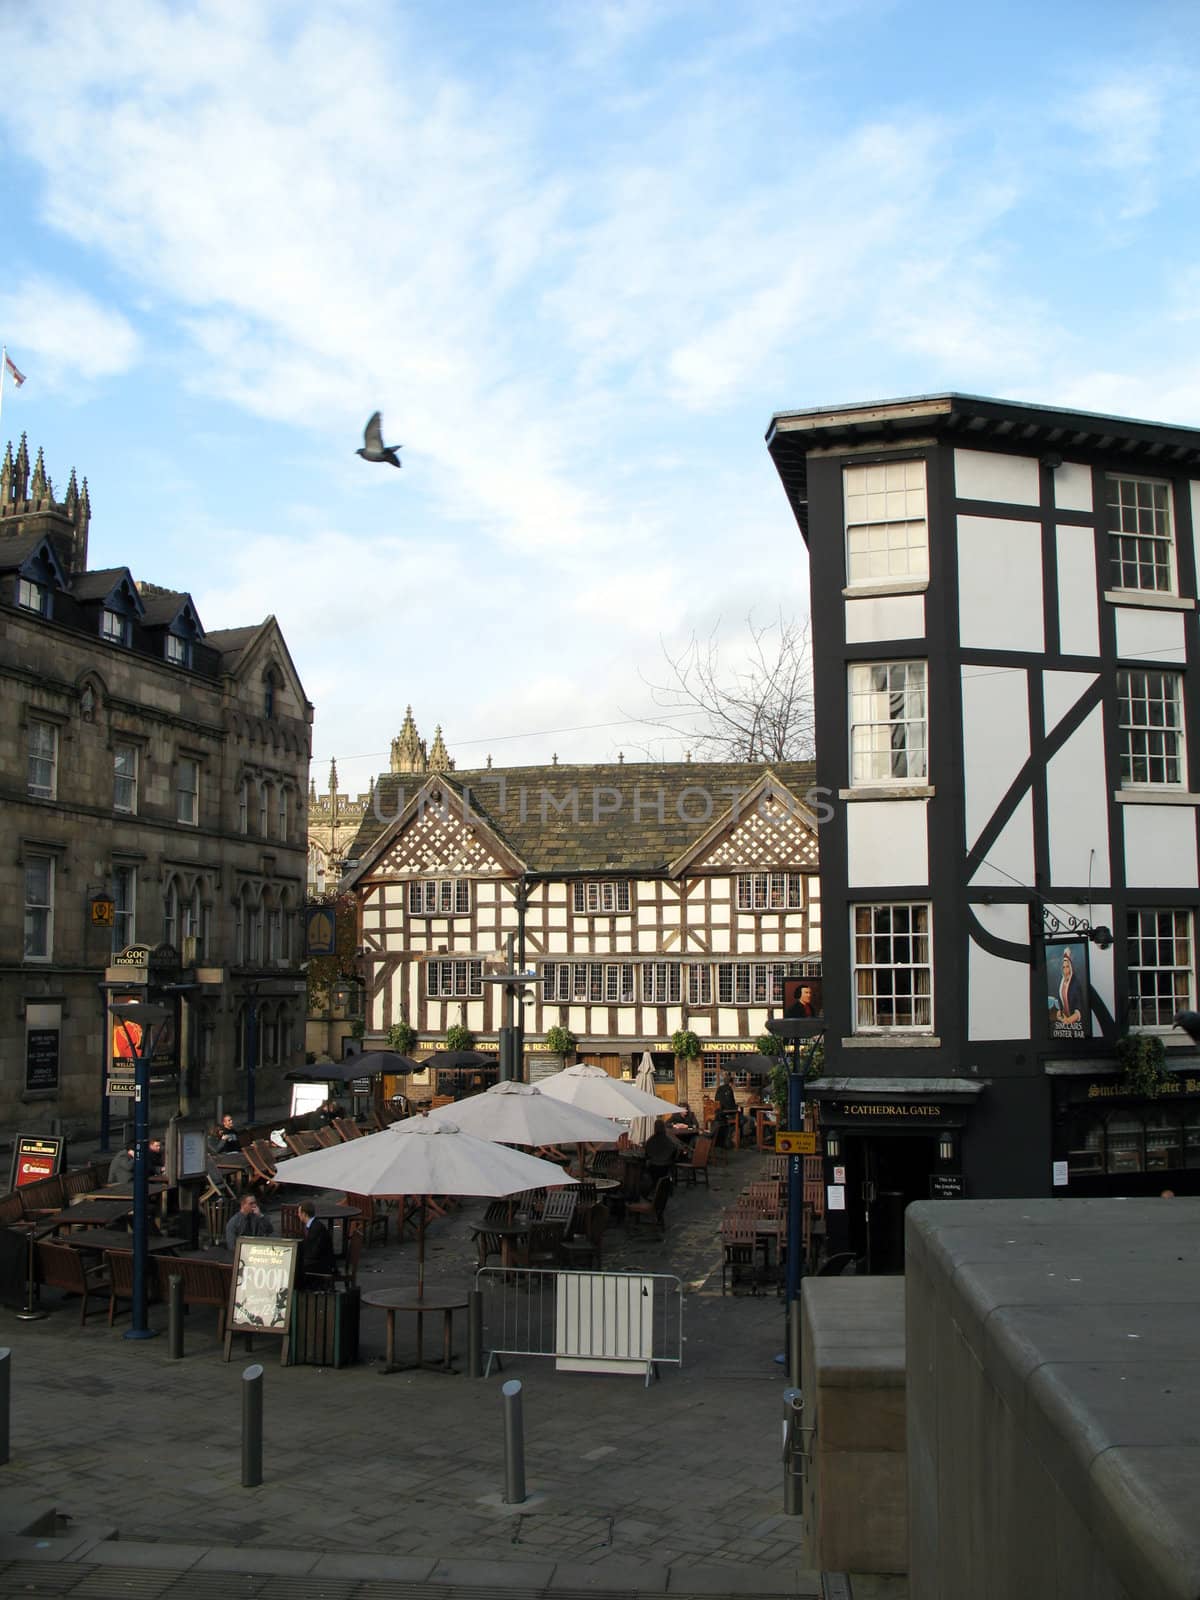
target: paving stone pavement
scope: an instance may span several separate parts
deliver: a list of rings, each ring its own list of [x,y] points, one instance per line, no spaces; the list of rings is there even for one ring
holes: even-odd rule
[[[12,1457],[0,1480],[23,1504],[57,1508],[60,1536],[41,1541],[47,1555],[80,1563],[80,1595],[108,1593],[85,1565],[120,1566],[121,1552],[160,1550],[159,1587],[125,1587],[123,1594],[201,1595],[169,1586],[208,1552],[246,1561],[288,1559],[310,1575],[326,1560],[384,1559],[387,1570],[319,1571],[323,1594],[372,1595],[381,1582],[450,1584],[455,1564],[477,1563],[472,1581],[539,1592],[558,1587],[656,1592],[819,1594],[819,1578],[806,1567],[800,1518],[783,1516],[779,1449],[784,1317],[777,1297],[721,1297],[718,1214],[763,1166],[757,1153],[735,1151],[706,1189],[681,1189],[670,1202],[665,1239],[613,1229],[606,1240],[605,1269],[676,1273],[686,1285],[684,1360],[646,1389],[638,1376],[559,1373],[548,1358],[505,1359],[503,1373],[481,1381],[426,1371],[383,1374],[384,1314],[364,1307],[359,1365],[341,1370],[278,1366],[274,1341],[224,1363],[213,1311],[196,1310],[187,1317],[185,1359],[169,1361],[164,1338],[128,1342],[97,1313],[80,1329],[77,1303],[47,1292],[48,1319],[30,1324],[0,1312],[0,1342],[12,1348]],[[483,1207],[472,1202],[430,1226],[426,1288],[468,1288],[475,1265],[470,1229]],[[254,1359],[265,1363],[264,1484],[249,1490],[240,1485],[241,1372]],[[504,1506],[502,1379],[522,1379],[528,1503]],[[393,1241],[364,1251],[359,1280],[364,1289],[415,1283],[416,1248]],[[22,1576],[0,1565],[0,1594],[76,1591],[12,1587]],[[30,1558],[29,1541],[0,1539],[0,1562]],[[398,1319],[398,1349],[412,1355],[411,1332]],[[151,1325],[165,1328],[165,1311],[154,1306]]]

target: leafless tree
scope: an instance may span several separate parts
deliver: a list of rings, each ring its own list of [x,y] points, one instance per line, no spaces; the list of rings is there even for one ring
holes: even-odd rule
[[[661,682],[640,673],[656,703],[679,719],[659,721],[659,727],[686,739],[694,755],[715,760],[785,761],[810,759],[815,751],[809,619],[786,619],[781,611],[774,621],[760,625],[748,614],[745,641],[722,643],[720,620],[705,639],[694,634],[683,648],[673,653],[663,641],[664,669]]]

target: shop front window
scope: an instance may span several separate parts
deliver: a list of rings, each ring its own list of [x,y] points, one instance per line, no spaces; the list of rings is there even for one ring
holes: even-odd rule
[[[1101,1119],[1090,1113],[1082,1113],[1071,1118],[1068,1131],[1068,1151],[1069,1173],[1071,1177],[1103,1173],[1105,1160],[1104,1153],[1104,1127]]]
[[[1130,1113],[1117,1112],[1109,1118],[1107,1130],[1107,1171],[1111,1174],[1125,1174],[1144,1171],[1144,1131],[1141,1117]]]
[[[1146,1114],[1145,1121],[1145,1159],[1147,1171],[1161,1171],[1177,1169],[1183,1165],[1182,1130],[1179,1112],[1163,1108]]]

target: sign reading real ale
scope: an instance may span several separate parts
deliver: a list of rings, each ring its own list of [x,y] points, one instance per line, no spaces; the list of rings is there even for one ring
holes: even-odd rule
[[[36,1136],[18,1136],[15,1144],[10,1188],[18,1189],[55,1175],[61,1170],[63,1154],[64,1140],[59,1136],[40,1137]]]

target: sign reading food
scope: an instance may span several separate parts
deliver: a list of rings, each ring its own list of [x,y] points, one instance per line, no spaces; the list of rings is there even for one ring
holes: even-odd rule
[[[262,1238],[244,1235],[237,1239],[226,1328],[224,1358],[230,1360],[233,1333],[276,1335],[282,1338],[281,1363],[286,1364],[299,1241]]]

